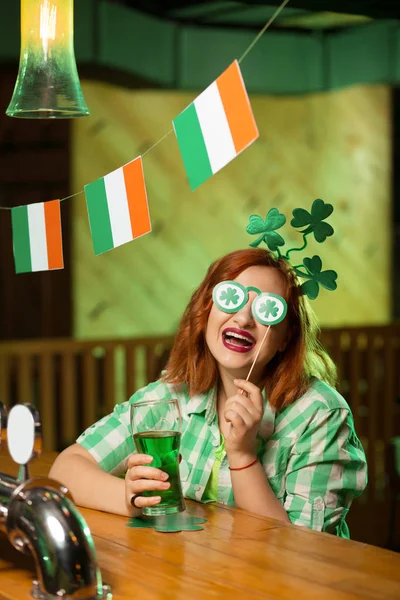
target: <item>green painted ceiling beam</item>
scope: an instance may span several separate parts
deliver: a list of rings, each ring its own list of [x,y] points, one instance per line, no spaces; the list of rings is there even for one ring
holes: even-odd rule
[[[75,47],[78,67],[94,67],[115,70],[146,82],[151,86],[188,90],[199,90],[204,88],[226,68],[235,58],[239,58],[256,34],[254,30],[207,27],[198,28],[174,24],[104,0],[79,0],[75,5]],[[301,94],[333,89],[360,83],[385,83],[395,85],[400,82],[400,24],[394,21],[379,21],[331,32],[285,31],[272,30],[266,33],[244,60],[241,66],[248,90],[253,93],[284,94]],[[0,8],[0,62],[17,61],[19,53],[19,9],[17,1]]]
[[[322,90],[324,85],[321,36],[317,35],[299,35],[295,33],[277,32],[273,31],[263,36],[241,63],[241,67],[247,88],[251,93],[288,94],[296,94]],[[195,89],[204,87],[220,74],[235,58],[239,59],[255,36],[254,32],[235,31],[212,29],[185,28],[180,34],[178,87],[185,89]]]

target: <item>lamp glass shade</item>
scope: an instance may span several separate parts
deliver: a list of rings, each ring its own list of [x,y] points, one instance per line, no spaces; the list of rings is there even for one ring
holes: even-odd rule
[[[73,40],[73,0],[21,0],[21,44],[19,70],[12,98],[6,112],[7,116],[27,118],[73,118],[85,116],[89,114],[82,92],[76,65]]]

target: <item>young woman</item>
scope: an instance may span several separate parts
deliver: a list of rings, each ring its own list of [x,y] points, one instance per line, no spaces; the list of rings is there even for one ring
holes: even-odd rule
[[[266,250],[256,248],[233,252],[216,261],[209,269],[204,280],[193,295],[183,315],[166,369],[161,379],[136,392],[129,401],[116,406],[113,412],[85,431],[74,444],[58,456],[49,475],[67,485],[78,505],[130,516],[139,515],[141,507],[157,505],[161,497],[145,497],[140,494],[147,490],[165,490],[169,486],[166,473],[149,466],[152,457],[135,453],[129,417],[131,404],[140,400],[174,398],[179,400],[183,421],[182,427],[180,476],[185,497],[203,502],[217,501],[270,517],[345,537],[350,536],[345,520],[352,501],[366,487],[367,471],[365,454],[355,432],[352,415],[348,404],[334,388],[336,376],[334,365],[317,341],[318,327],[309,303],[301,293],[297,278],[287,261],[275,258]],[[266,291],[286,300],[287,313],[284,319],[271,327],[259,353],[249,381],[246,379],[267,328],[255,318],[252,306],[258,295]],[[213,289],[223,281],[247,290],[247,301],[235,312],[227,312],[213,301]]]

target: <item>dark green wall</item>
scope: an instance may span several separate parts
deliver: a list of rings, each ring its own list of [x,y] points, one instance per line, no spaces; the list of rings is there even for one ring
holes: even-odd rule
[[[179,26],[104,0],[80,0],[75,2],[75,48],[79,67],[110,68],[146,82],[150,85],[181,89],[203,89],[235,58],[239,58],[255,35],[255,31]],[[242,63],[242,69],[248,90],[253,93],[294,94],[322,91],[360,83],[380,83],[397,84],[400,80],[400,24],[396,21],[380,21],[332,32],[318,32],[298,31],[288,32],[270,31],[265,34]],[[4,2],[0,10],[0,62],[16,61],[19,53],[19,2]]]

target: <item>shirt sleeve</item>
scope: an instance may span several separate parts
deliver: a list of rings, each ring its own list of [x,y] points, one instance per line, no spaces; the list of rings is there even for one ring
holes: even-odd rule
[[[126,469],[126,465],[127,459],[131,453],[135,452],[130,423],[130,405],[144,398],[146,388],[139,390],[131,397],[129,401],[116,405],[112,413],[104,417],[84,431],[75,441],[88,451],[98,463],[101,468],[105,471],[115,475],[121,475]]]
[[[367,483],[367,465],[364,451],[355,433],[353,419],[348,409],[337,408],[337,409],[319,411],[294,445],[293,452],[289,460],[286,476],[286,489],[284,505],[290,520],[294,524],[347,537],[345,519],[353,499],[361,494]]]

